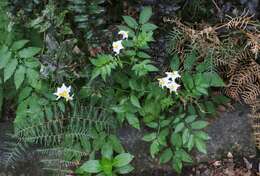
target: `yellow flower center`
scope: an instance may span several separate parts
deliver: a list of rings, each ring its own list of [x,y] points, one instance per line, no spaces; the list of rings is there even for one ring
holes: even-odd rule
[[[68,91],[64,91],[60,93],[59,92],[58,96],[66,98],[66,99],[69,98],[69,94]]]
[[[114,44],[113,48],[116,49],[120,48],[119,47],[119,45],[118,44]]]

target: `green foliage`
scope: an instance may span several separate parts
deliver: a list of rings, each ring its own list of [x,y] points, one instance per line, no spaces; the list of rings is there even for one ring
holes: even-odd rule
[[[140,131],[144,127],[149,129],[149,133],[144,135],[143,140],[150,143],[149,151],[153,158],[158,157],[161,164],[170,163],[175,170],[180,173],[185,163],[192,163],[192,157],[189,153],[194,149],[206,154],[206,141],[211,138],[203,131],[208,125],[206,117],[216,115],[216,106],[228,100],[222,96],[212,96],[212,88],[221,87],[225,85],[213,66],[211,54],[201,58],[198,48],[190,46],[184,47],[182,53],[178,52],[179,40],[184,40],[184,34],[177,30],[172,33],[169,64],[167,69],[171,71],[178,71],[181,77],[175,79],[181,87],[175,92],[170,93],[159,85],[152,76],[159,75],[159,70],[155,65],[150,52],[150,44],[155,41],[153,36],[157,26],[151,22],[152,12],[152,7],[144,7],[140,13],[138,20],[131,16],[122,16],[122,24],[117,26],[119,31],[124,31],[129,35],[118,41],[122,42],[122,48],[116,55],[107,49],[98,51],[89,51],[89,46],[97,42],[95,34],[104,36],[105,14],[105,0],[93,0],[43,1],[29,1],[27,5],[14,0],[8,7],[22,7],[21,12],[12,12],[14,26],[20,26],[26,33],[29,29],[41,33],[37,41],[18,39],[7,42],[1,41],[0,53],[1,85],[0,90],[8,84],[12,86],[13,99],[16,105],[16,117],[14,121],[14,137],[18,142],[6,157],[8,162],[23,154],[27,145],[36,144],[41,147],[37,152],[44,157],[42,161],[46,170],[53,172],[71,173],[75,170],[77,174],[86,175],[96,174],[109,176],[129,173],[134,169],[130,163],[135,157],[125,151],[120,141],[116,135],[116,129],[126,123]],[[73,99],[67,102],[54,96],[54,89],[62,83],[71,85]],[[122,37],[121,34],[114,38]],[[42,43],[35,46],[34,43]]]
[[[84,163],[77,171],[77,173],[81,174],[86,173],[94,173],[109,176],[116,174],[116,173],[121,174],[126,174],[130,172],[134,169],[129,163],[133,160],[134,157],[131,154],[127,153],[122,153],[118,155],[117,155],[114,157],[113,158],[111,154],[109,157],[106,157],[106,155],[102,154],[102,159],[100,160],[90,160]],[[105,152],[107,153],[108,152],[112,154],[112,153],[110,148],[107,148]]]

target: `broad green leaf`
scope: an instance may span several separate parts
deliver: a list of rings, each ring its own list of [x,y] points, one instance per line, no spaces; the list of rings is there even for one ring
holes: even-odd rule
[[[178,124],[177,125],[175,128],[175,129],[174,133],[178,133],[178,132],[182,131],[185,126],[183,122],[182,122]]]
[[[135,106],[139,108],[141,108],[141,106],[138,98],[133,94],[131,94],[130,99],[132,104]]]
[[[129,164],[128,165],[121,167],[117,168],[116,171],[117,172],[120,174],[126,174],[132,172],[134,169],[134,167]]]
[[[205,103],[206,111],[211,114],[214,115],[216,115],[216,110],[215,106],[212,101],[206,101]]]
[[[186,71],[182,77],[182,80],[186,89],[191,90],[193,89],[194,85],[193,79],[191,75],[188,73]]]
[[[88,173],[98,173],[102,171],[102,168],[100,162],[97,160],[90,160],[86,162],[80,167],[80,168],[84,171]]]
[[[5,67],[6,67],[12,56],[12,53],[9,51],[7,51],[3,52],[3,48],[0,52],[0,69],[4,68]]]
[[[181,156],[181,160],[188,163],[192,163],[193,162],[192,158],[186,151],[181,149],[181,150],[176,151],[180,154],[177,154]]]
[[[126,116],[126,118],[129,124],[133,127],[137,129],[140,129],[140,124],[139,120],[135,115],[131,113],[127,113]]]
[[[151,23],[146,23],[142,25],[141,30],[144,32],[153,31],[159,27]]]
[[[141,139],[147,142],[154,141],[152,140],[156,139],[157,133],[153,132],[154,133],[151,133],[144,135],[145,136]]]
[[[156,140],[154,140],[150,146],[150,153],[152,157],[153,158],[154,158],[156,154],[160,151],[160,147],[159,149],[160,146],[158,141]]]
[[[26,70],[24,66],[20,65],[18,69],[16,71],[14,77],[14,82],[17,90],[19,87],[20,87],[24,80],[25,76],[25,72]]]
[[[21,58],[30,58],[34,56],[40,52],[41,50],[41,48],[33,47],[27,47],[29,48],[25,48],[19,51],[18,53]]]
[[[102,170],[105,174],[109,176],[110,174],[112,176],[112,166],[113,168],[112,164],[111,160],[110,160],[106,158],[102,158],[100,162],[102,169]]]
[[[196,121],[192,123],[191,124],[192,129],[196,129],[197,130],[205,128],[208,124],[208,122],[200,120],[201,121]]]
[[[168,149],[164,150],[160,157],[160,161],[159,159],[160,163],[162,163],[163,164],[169,162],[171,159],[173,155],[172,150],[170,148],[166,148]]]
[[[113,147],[113,150],[118,153],[123,153],[124,151],[124,149],[120,141],[117,137],[118,136],[112,135],[111,135],[107,138],[109,138],[109,140]]]
[[[178,173],[181,173],[183,165],[182,164],[181,158],[175,157],[173,157],[172,163],[173,161],[173,166],[174,170]]]
[[[182,145],[182,138],[179,133],[172,133],[171,138],[171,143],[178,148],[180,148]]]
[[[117,167],[122,167],[127,165],[133,160],[134,156],[128,153],[124,153],[117,155],[113,160],[113,166],[119,168]]]
[[[12,59],[6,66],[4,69],[4,82],[8,80],[14,73],[18,64],[18,61],[16,59]]]
[[[193,51],[185,57],[184,64],[184,70],[186,71],[190,71],[197,60],[199,58],[195,55],[197,54]]]
[[[12,46],[11,48],[16,51],[21,49],[30,41],[28,40],[18,40],[20,41],[15,41]]]
[[[206,72],[205,74],[204,72],[204,77],[207,78],[208,82],[208,84],[214,87],[221,87],[225,86],[225,84],[219,75],[215,72]]]
[[[109,159],[111,159],[113,154],[113,149],[111,144],[109,143],[105,143],[102,147],[101,151],[102,157]]]
[[[32,88],[30,87],[26,87],[22,89],[19,95],[18,102],[20,102],[27,98],[31,93],[32,92]]]
[[[196,119],[197,115],[189,115],[185,120],[186,123],[191,123],[192,122]]]
[[[195,137],[198,138],[202,139],[203,140],[209,140],[210,138],[208,134],[203,131],[198,131],[194,132]]]
[[[199,151],[205,154],[207,154],[206,148],[206,144],[205,143],[202,139],[198,138],[195,138],[195,145],[198,150]]]
[[[183,131],[182,136],[183,143],[184,145],[188,142],[190,135],[190,133],[188,128],[187,128]]]
[[[170,62],[170,66],[172,70],[177,71],[179,70],[180,62],[180,61],[179,57],[176,53],[171,60]]]
[[[125,22],[130,28],[137,29],[138,25],[138,24],[135,19],[129,16],[123,16],[123,18]]]
[[[137,54],[138,57],[148,59],[152,57],[150,56],[146,53],[141,51],[140,50]]]
[[[139,23],[142,24],[146,24],[144,23],[148,22],[152,15],[152,8],[150,7],[143,7],[145,8],[141,11],[139,19]]]
[[[27,68],[26,71],[26,75],[28,79],[29,84],[33,87],[35,88],[37,85],[37,83],[39,79],[39,74],[36,70],[29,68]]]
[[[191,151],[194,145],[194,136],[192,133],[189,138],[187,146],[189,152],[190,151]]]

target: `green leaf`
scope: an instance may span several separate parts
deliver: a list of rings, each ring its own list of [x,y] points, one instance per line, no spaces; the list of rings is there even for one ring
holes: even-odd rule
[[[140,50],[137,54],[138,57],[148,59],[152,57],[150,56],[146,53],[141,51]]]
[[[181,150],[176,151],[180,153],[179,154],[177,154],[181,156],[181,160],[188,163],[192,163],[193,162],[192,158],[186,151],[181,149]]]
[[[109,136],[109,141],[110,141],[115,152],[119,153],[123,153],[124,151],[124,149],[120,141],[117,137],[118,136],[112,135]]]
[[[192,90],[194,86],[193,78],[192,77],[189,73],[185,72],[182,78],[182,80],[186,89],[188,90]]]
[[[116,169],[116,173],[117,172],[120,174],[126,174],[132,172],[134,169],[134,167],[129,164],[127,165]]]
[[[182,138],[184,146],[189,140],[190,134],[190,133],[188,128],[186,128],[182,134]]]
[[[100,162],[97,160],[90,160],[86,162],[80,167],[80,168],[84,171],[88,173],[98,173],[102,171],[102,168]]]
[[[172,133],[171,138],[171,143],[178,148],[180,148],[182,145],[182,139],[179,133]]]
[[[126,116],[126,118],[129,124],[133,127],[137,129],[140,129],[140,124],[139,120],[135,115],[131,113],[127,113]]]
[[[16,59],[12,59],[7,65],[4,69],[4,82],[6,82],[13,74],[16,69],[17,65],[18,65],[18,61]]]
[[[129,16],[123,16],[123,18],[125,22],[130,28],[137,29],[138,25],[138,24],[135,19]]]
[[[185,57],[184,64],[184,70],[186,71],[190,71],[197,60],[198,58],[196,55],[195,51],[193,51]]]
[[[207,72],[203,75],[206,79],[207,77],[208,83],[209,85],[215,87],[221,87],[225,86],[225,84],[219,75],[215,72]]]
[[[152,8],[150,7],[143,7],[145,8],[141,11],[139,19],[139,23],[142,24],[146,24],[144,23],[148,22],[152,15]]]
[[[153,132],[154,133],[151,133],[144,135],[145,136],[141,139],[147,142],[154,141],[152,140],[156,139],[157,133]]]
[[[160,148],[160,146],[158,141],[156,140],[154,140],[150,146],[150,153],[153,159],[155,157],[155,153],[156,155],[160,150],[159,146]]]
[[[143,24],[141,28],[142,31],[145,32],[153,31],[159,27],[151,23],[145,23],[147,24]]]
[[[19,87],[20,87],[24,80],[25,76],[25,72],[26,70],[24,66],[20,65],[18,69],[16,71],[14,77],[14,82],[17,90]]]
[[[194,121],[196,119],[197,115],[191,115],[187,116],[187,118],[185,120],[186,123],[190,123]]]
[[[173,164],[173,168],[177,173],[181,173],[182,169],[183,165],[182,167],[182,162],[180,158],[176,157],[173,157],[173,161],[172,159]]]
[[[128,153],[124,153],[117,155],[113,160],[113,166],[116,167],[122,167],[127,165],[133,160],[134,156]]]
[[[112,176],[112,164],[111,160],[110,160],[106,158],[102,158],[100,162],[102,169],[102,170],[105,174],[109,176],[110,174]]]
[[[195,138],[195,145],[198,150],[199,151],[205,154],[207,154],[206,148],[206,144],[205,143],[202,139],[198,138]]]
[[[191,124],[192,129],[196,129],[197,130],[205,128],[208,124],[208,122],[200,120],[201,121],[196,121]]]
[[[166,148],[168,149],[164,150],[160,157],[160,158],[159,162],[163,164],[169,162],[171,159],[173,155],[172,150],[170,148]]]
[[[27,47],[29,48],[25,48],[20,51],[18,52],[20,53],[18,53],[21,58],[30,58],[34,56],[40,52],[41,50],[41,48],[35,47]]]
[[[7,67],[6,66],[10,60],[12,56],[12,53],[9,51],[4,51],[5,49],[9,49],[7,48],[3,48],[2,50],[1,48],[0,55],[0,69],[5,68],[3,67]]]
[[[189,140],[187,145],[188,151],[191,151],[192,147],[193,149],[194,143],[194,136],[192,133],[189,138]]]
[[[36,70],[29,68],[27,68],[26,71],[26,75],[28,79],[29,84],[33,87],[36,88],[37,86],[37,85],[39,78],[40,75],[39,74]]]
[[[178,124],[177,125],[175,128],[175,129],[174,133],[178,133],[178,132],[182,131],[185,126],[183,122],[182,122]]]
[[[202,131],[196,131],[194,134],[196,138],[199,138],[203,140],[209,140],[210,138],[208,134]]]
[[[30,40],[18,40],[20,41],[15,41],[12,46],[11,48],[16,51],[19,50],[25,46],[29,41]]]
[[[131,103],[136,107],[141,108],[140,102],[139,101],[137,97],[133,94],[131,94],[130,99]]]
[[[113,155],[113,151],[112,146],[110,143],[105,143],[102,147],[101,151],[102,157],[109,159],[111,159]]]
[[[180,62],[179,56],[176,54],[175,54],[172,59],[171,58],[170,65],[171,69],[175,71],[179,70]]]
[[[207,112],[213,115],[216,115],[216,109],[212,101],[207,101],[206,100],[205,105]]]
[[[22,89],[19,95],[18,101],[19,103],[25,99],[29,96],[30,96],[31,92],[32,92],[32,88],[30,87],[26,87]]]

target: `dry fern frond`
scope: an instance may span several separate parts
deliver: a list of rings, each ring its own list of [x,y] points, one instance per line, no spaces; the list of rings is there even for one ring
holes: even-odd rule
[[[245,30],[249,24],[252,25],[254,25],[254,21],[251,19],[255,16],[253,15],[249,16],[249,11],[244,11],[241,15],[236,17],[232,17],[227,15],[227,17],[228,23],[227,21],[226,26],[230,29],[238,29]]]
[[[255,60],[258,56],[258,54],[260,50],[260,34],[246,33],[247,37],[248,37],[248,41],[246,45],[246,47],[249,47],[251,52],[255,55]]]
[[[254,83],[250,84],[246,86],[244,92],[243,90],[242,96],[241,96],[243,100],[245,103],[250,105],[251,104],[255,104],[257,100],[260,95],[260,83],[252,84]]]

